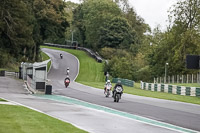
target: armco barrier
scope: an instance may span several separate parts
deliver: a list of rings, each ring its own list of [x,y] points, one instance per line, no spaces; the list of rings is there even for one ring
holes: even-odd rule
[[[170,93],[180,95],[195,96],[200,97],[200,88],[198,87],[192,87],[178,86],[174,85],[162,84],[157,84],[142,82],[141,80],[141,89],[155,91]]]
[[[42,45],[49,46],[62,48],[75,49],[86,51],[88,54],[89,52],[89,55],[95,59],[96,59],[97,62],[101,63],[102,62],[102,58],[97,54],[99,53],[96,53],[91,50],[87,48],[74,46],[65,45],[55,44],[47,43],[45,43]]]
[[[126,79],[117,78],[113,78],[112,81],[112,83],[117,83],[118,81],[119,80],[120,80],[122,85],[131,86],[129,87],[134,87],[134,81]]]

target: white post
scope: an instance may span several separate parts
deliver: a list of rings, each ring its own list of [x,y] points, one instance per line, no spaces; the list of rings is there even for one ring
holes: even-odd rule
[[[184,76],[183,74],[182,77],[182,84],[184,80],[184,78],[183,80]]]
[[[172,77],[172,82],[174,85],[174,74]]]
[[[165,78],[164,83],[166,83],[167,77],[167,67],[168,63],[165,63]]]
[[[187,73],[187,77],[185,78],[187,78],[186,83],[188,83],[188,79],[189,77]]]
[[[193,78],[194,75],[192,73],[192,82],[193,84],[193,80],[194,76]]]

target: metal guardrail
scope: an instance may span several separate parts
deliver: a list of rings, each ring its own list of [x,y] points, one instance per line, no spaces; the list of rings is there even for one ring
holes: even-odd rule
[[[96,51],[96,53],[93,51],[87,48],[74,46],[65,45],[55,44],[47,43],[45,43],[42,45],[49,46],[62,48],[75,49],[86,51],[88,53],[89,53],[90,56],[94,58],[97,62],[102,63],[103,60],[102,59]]]
[[[120,80],[122,85],[131,86],[129,87],[134,87],[134,81],[126,79],[117,78],[113,78],[112,81],[112,83],[116,83]]]
[[[19,77],[19,73],[17,72],[13,72],[5,71],[5,76],[12,76]]]
[[[8,76],[19,77],[19,72],[13,72],[2,70],[0,72],[0,76]]]

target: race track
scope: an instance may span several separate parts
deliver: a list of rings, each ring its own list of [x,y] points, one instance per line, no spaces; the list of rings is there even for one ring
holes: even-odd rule
[[[51,81],[53,88],[53,95],[61,95],[66,96],[72,98],[79,99],[79,100],[109,108],[128,113],[130,114],[152,119],[161,122],[167,123],[185,128],[200,131],[200,125],[199,127],[200,119],[200,106],[192,104],[180,102],[151,98],[126,94],[123,94],[122,98],[119,103],[114,103],[112,98],[105,98],[104,93],[103,95],[103,90],[90,87],[74,82],[71,82],[68,88],[65,88],[63,82],[66,75],[66,70],[68,66],[70,69],[70,77],[72,81],[77,77],[79,69],[79,62],[76,57],[68,53],[50,49],[45,48],[41,49],[50,56],[52,60],[52,66],[50,72],[48,73],[48,77]],[[63,59],[60,59],[59,55],[61,52],[63,55]],[[164,129],[160,129],[157,131],[164,132]],[[142,126],[140,130],[138,127],[138,133],[143,127]],[[158,132],[155,131],[152,127],[152,131]],[[131,129],[130,129],[126,131],[131,131]],[[169,133],[169,130],[165,131]]]

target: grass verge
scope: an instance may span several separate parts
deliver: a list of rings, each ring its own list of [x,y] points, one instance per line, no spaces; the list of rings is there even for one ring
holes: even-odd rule
[[[0,101],[3,102],[8,102],[5,100],[0,98]]]
[[[37,112],[27,108],[21,106],[11,105],[0,105],[0,119],[1,117],[0,126],[0,132],[3,133],[86,133],[86,132],[77,128],[70,124],[51,117],[47,115]]]
[[[50,59],[50,58],[46,53],[42,52],[41,53],[42,57],[42,61],[44,61]],[[49,70],[51,65],[51,61],[49,61],[47,65],[47,73]]]
[[[0,68],[0,72],[2,70],[14,72],[19,72],[19,63],[15,63],[15,64],[8,63],[6,68]]]
[[[105,88],[104,87],[105,81],[104,83],[103,67],[103,63],[98,63],[92,58],[88,56],[85,52],[77,50],[68,49],[58,48],[53,47],[41,46],[45,48],[50,48],[64,51],[68,52],[74,55],[79,59],[80,63],[80,71],[78,77],[76,81],[82,84],[90,86],[101,89]],[[142,96],[149,97],[157,98],[162,99],[171,100],[184,102],[196,104],[200,104],[200,97],[183,96],[179,95],[172,94],[160,92],[156,92],[145,90],[140,89],[140,83],[136,83],[135,82],[134,87],[130,87],[124,86],[124,92],[129,94]]]

